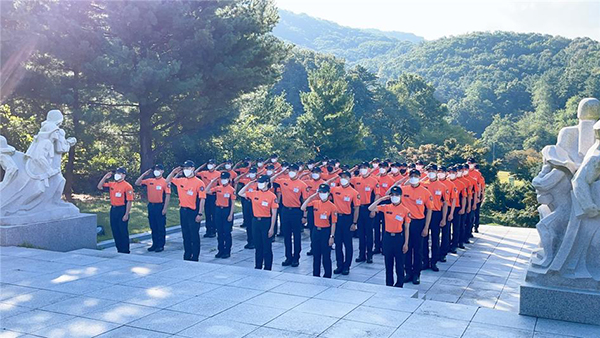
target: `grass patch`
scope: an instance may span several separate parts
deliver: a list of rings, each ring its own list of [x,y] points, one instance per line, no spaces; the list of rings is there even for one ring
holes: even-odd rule
[[[79,208],[82,213],[96,214],[98,225],[104,228],[104,235],[96,237],[98,242],[114,238],[110,226],[109,212],[110,208],[109,198],[106,193],[106,196],[74,195],[74,204]],[[147,215],[147,200],[136,199],[133,203],[130,214],[129,227],[129,234],[135,234],[150,231]],[[179,215],[179,203],[177,195],[172,195],[169,205],[166,217],[166,227],[176,226],[180,224]],[[240,212],[242,208],[238,200],[235,204],[235,212]]]
[[[510,172],[506,171],[499,171],[497,175],[499,183],[508,183],[518,187],[523,186],[527,183],[525,181],[514,178]]]

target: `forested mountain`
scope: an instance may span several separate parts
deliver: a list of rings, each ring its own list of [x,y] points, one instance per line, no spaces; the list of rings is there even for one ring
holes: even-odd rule
[[[526,113],[542,109],[553,111],[565,109],[568,100],[573,97],[588,96],[600,96],[600,43],[588,38],[567,39],[562,37],[530,33],[526,34],[509,32],[480,32],[417,43],[374,37],[369,40],[369,35],[357,32],[350,36],[339,34],[345,28],[331,23],[301,15],[280,11],[281,19],[274,31],[275,35],[300,46],[346,59],[350,67],[359,63],[375,74],[383,81],[396,79],[402,73],[420,74],[435,87],[437,98],[449,105],[449,121],[462,126],[480,136],[497,114],[501,117],[520,118]]]

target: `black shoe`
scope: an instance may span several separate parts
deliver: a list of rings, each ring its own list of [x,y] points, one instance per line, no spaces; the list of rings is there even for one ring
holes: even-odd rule
[[[459,245],[459,248],[462,249],[466,249],[464,245],[460,244],[462,245]]]
[[[338,274],[342,273],[343,269],[341,268],[336,268],[333,272],[334,274]]]
[[[160,248],[157,248],[153,251],[157,253],[160,252],[164,251],[164,248],[162,247],[158,247]]]
[[[434,264],[431,266],[431,270],[435,272],[439,272],[439,269],[436,264]]]
[[[463,243],[467,244],[471,244],[472,243],[468,240],[467,240]]]
[[[422,266],[422,270],[426,270],[431,268],[430,262],[423,262]]]
[[[448,252],[455,254],[457,253],[457,250],[455,249],[450,249],[450,251]]]
[[[413,277],[409,275],[406,275],[404,278],[404,283],[407,283],[412,281],[413,279]]]
[[[293,267],[297,267],[299,266],[299,262],[297,260],[293,260],[295,261],[292,261],[291,266]]]
[[[312,256],[312,252],[311,251],[307,251],[306,255],[307,253],[307,256]]]
[[[379,248],[376,248],[373,252],[373,254],[381,254],[382,252],[383,251]]]
[[[230,254],[224,254],[219,258],[225,259],[230,257]]]
[[[359,263],[361,262],[365,262],[366,260],[367,259],[360,257],[362,258],[357,258],[356,257],[355,262]]]
[[[441,259],[440,257],[440,262],[447,262],[446,257],[442,257]]]
[[[223,255],[223,253],[219,252],[215,255],[215,258],[221,258]]]
[[[279,233],[275,236],[279,237],[283,237],[283,234],[281,233]]]
[[[370,264],[374,263],[373,262],[372,258],[368,258],[366,261],[366,263]]]
[[[349,269],[346,269],[342,271],[342,275],[349,275]]]
[[[404,288],[403,287],[403,283],[395,283],[394,287]]]
[[[291,260],[287,260],[287,258],[283,263],[282,261],[282,266],[288,266],[292,265],[292,261]]]
[[[152,246],[148,248],[147,247],[147,251],[151,252],[156,250],[157,249],[153,246]]]
[[[414,276],[412,280],[412,283],[415,285],[419,285],[420,283],[420,276],[416,275],[418,276]]]
[[[479,232],[478,228],[475,228],[475,233],[479,233]]]
[[[254,245],[250,244],[247,244],[243,247],[246,249],[255,249]]]

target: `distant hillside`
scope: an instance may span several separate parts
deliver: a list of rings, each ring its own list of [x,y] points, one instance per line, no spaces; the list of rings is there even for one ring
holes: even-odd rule
[[[397,48],[406,48],[411,45],[423,41],[424,39],[411,33],[397,32],[386,32],[374,29],[360,29],[345,27],[330,21],[314,18],[304,14],[297,14],[283,10],[279,10],[280,20],[273,31],[274,35],[288,42],[323,53],[329,53],[344,58],[348,61],[352,62],[367,58],[372,58]]]

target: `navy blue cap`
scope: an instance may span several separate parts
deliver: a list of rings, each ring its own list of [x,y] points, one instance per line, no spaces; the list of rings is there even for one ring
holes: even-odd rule
[[[260,183],[266,183],[270,182],[270,177],[267,175],[261,175],[258,179],[257,181]]]
[[[182,167],[195,167],[195,163],[191,160],[187,160],[183,163]]]
[[[115,172],[118,173],[127,174],[127,170],[123,167],[120,167],[116,169]]]
[[[402,190],[399,186],[395,186],[390,189],[390,195],[402,195]]]
[[[328,184],[320,184],[318,188],[318,192],[330,192],[330,188]]]

